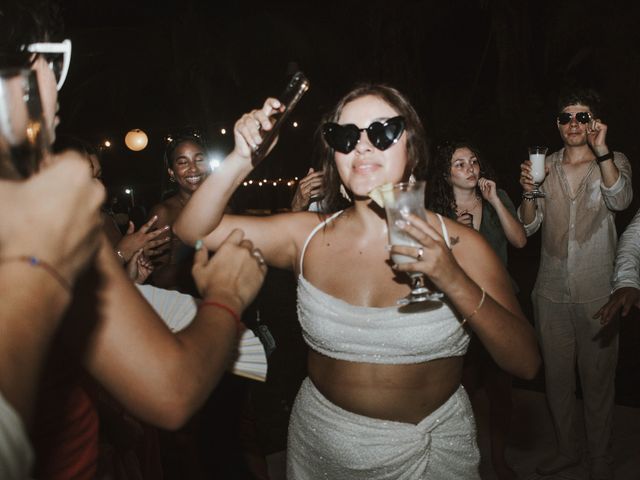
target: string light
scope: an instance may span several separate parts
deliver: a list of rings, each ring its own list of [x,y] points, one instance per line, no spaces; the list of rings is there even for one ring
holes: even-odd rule
[[[250,180],[243,181],[242,186],[245,187],[255,186],[262,187],[277,187],[282,186],[291,187],[296,184],[296,180],[292,179],[285,179],[281,178],[275,179],[263,179],[254,181]]]

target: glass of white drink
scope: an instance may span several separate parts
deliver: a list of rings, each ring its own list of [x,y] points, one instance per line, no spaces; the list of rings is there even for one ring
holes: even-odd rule
[[[35,71],[31,70],[8,69],[0,71],[0,178],[26,178],[37,170],[42,160],[49,152],[49,145],[47,128],[44,122],[41,103]]]
[[[419,242],[397,226],[396,222],[401,219],[406,221],[407,215],[412,214],[427,221],[424,204],[425,200],[425,182],[399,183],[389,187],[383,194],[389,237],[389,243],[393,245],[400,245],[413,246],[418,248],[422,246]],[[438,292],[432,292],[425,284],[425,277],[423,273],[411,272],[411,291],[408,296],[398,300],[398,305],[406,305],[417,302],[436,301],[444,295]],[[414,257],[392,253],[392,261],[397,264],[417,261]]]
[[[535,188],[526,195],[530,198],[541,198],[546,196],[539,188],[540,184],[544,181],[546,175],[545,168],[545,160],[548,149],[547,147],[537,146],[529,147],[529,159],[531,163],[531,173]]]

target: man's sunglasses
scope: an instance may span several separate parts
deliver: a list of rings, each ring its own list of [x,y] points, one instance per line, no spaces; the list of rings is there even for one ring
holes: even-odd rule
[[[68,38],[63,41],[54,43],[46,42],[29,44],[25,49],[29,52],[42,55],[55,75],[58,91],[62,88],[68,72],[71,55],[71,42]]]
[[[575,115],[576,121],[582,124],[586,124],[592,120],[592,115],[588,112],[578,112],[574,114],[569,112],[562,112],[557,115],[557,120],[560,125],[565,125],[569,123]]]
[[[341,153],[347,154],[354,150],[361,137],[361,131],[366,131],[368,139],[375,148],[382,151],[387,149],[398,141],[405,128],[405,122],[403,116],[397,116],[382,122],[377,121],[372,123],[367,128],[359,128],[353,124],[342,125],[331,122],[324,124],[322,128],[322,133],[325,140],[330,147]]]

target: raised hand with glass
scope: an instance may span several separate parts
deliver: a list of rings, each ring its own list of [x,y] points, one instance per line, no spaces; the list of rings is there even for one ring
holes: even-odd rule
[[[539,188],[546,176],[545,165],[545,161],[548,148],[540,146],[529,147],[529,159],[531,163],[531,176],[534,183],[534,189],[531,191],[524,194],[525,198],[542,198],[546,196]]]
[[[390,244],[417,247],[417,258],[392,252],[391,259],[396,264],[420,261],[424,254],[423,246],[414,238],[401,228],[402,222],[406,222],[409,215],[414,215],[426,222],[427,220],[424,204],[425,200],[425,182],[421,181],[417,182],[413,181],[380,187],[384,202]],[[420,272],[409,272],[411,283],[411,292],[405,297],[398,300],[398,305],[407,305],[413,303],[429,301],[437,301],[444,295],[439,292],[433,292],[425,285],[425,275]]]

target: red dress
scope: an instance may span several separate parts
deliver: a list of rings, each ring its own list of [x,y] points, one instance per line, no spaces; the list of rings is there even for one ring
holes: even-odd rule
[[[98,443],[99,423],[96,408],[82,385],[83,371],[78,367],[71,366],[69,359],[65,360],[59,355],[49,363],[45,370],[36,408],[33,428],[31,433],[36,459],[34,473],[34,478],[52,480],[89,480],[95,478],[98,453]]]

